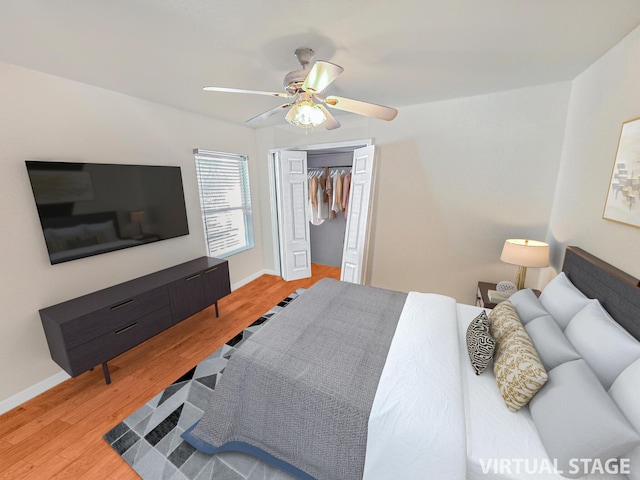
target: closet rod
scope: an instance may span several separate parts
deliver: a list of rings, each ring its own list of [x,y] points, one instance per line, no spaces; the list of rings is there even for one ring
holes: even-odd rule
[[[338,166],[318,167],[308,167],[307,170],[323,170],[326,168],[332,169],[343,168],[352,168],[353,165],[336,165]]]

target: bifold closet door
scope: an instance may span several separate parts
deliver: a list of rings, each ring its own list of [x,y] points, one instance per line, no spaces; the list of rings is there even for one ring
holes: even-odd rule
[[[311,253],[308,216],[306,205],[308,196],[307,167],[307,155],[305,151],[281,151],[276,154],[276,184],[278,203],[278,223],[280,243],[281,269],[281,276],[287,281],[311,277]]]
[[[348,205],[346,226],[341,269],[341,280],[358,284],[364,284],[365,277],[370,218],[370,208],[372,196],[372,191],[375,147],[372,145],[354,150],[353,163]]]

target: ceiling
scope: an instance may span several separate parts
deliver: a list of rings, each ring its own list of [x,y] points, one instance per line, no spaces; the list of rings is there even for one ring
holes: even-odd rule
[[[330,86],[326,93],[397,107],[573,79],[640,24],[640,0],[237,0],[0,0],[0,60],[238,124],[282,103],[282,99],[261,96],[202,91],[204,85],[281,92],[283,75],[300,67],[293,53],[297,47],[312,47],[317,58],[344,66],[345,72]],[[284,112],[263,125],[283,122]]]

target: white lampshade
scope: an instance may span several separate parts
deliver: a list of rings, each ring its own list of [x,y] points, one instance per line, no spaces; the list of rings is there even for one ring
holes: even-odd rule
[[[522,239],[507,239],[504,244],[500,259],[504,262],[519,266],[516,281],[516,288],[519,290],[524,288],[527,267],[536,267],[541,268],[549,265],[549,245],[544,242],[534,240]]]
[[[504,262],[519,266],[530,267],[536,267],[540,268],[549,266],[549,245],[544,242],[534,240],[522,239],[507,239],[504,244],[500,259]]]

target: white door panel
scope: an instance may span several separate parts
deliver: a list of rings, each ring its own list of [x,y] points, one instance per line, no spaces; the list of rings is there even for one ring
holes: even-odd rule
[[[370,219],[370,205],[372,197],[372,190],[375,149],[373,145],[354,150],[352,173],[348,207],[347,218],[341,270],[341,280],[348,282],[363,284],[366,268],[367,251]]]
[[[311,277],[309,223],[307,217],[306,200],[308,196],[307,169],[307,154],[303,151],[279,151],[276,156],[276,174],[279,222],[280,250],[282,268],[281,275],[287,281]]]

